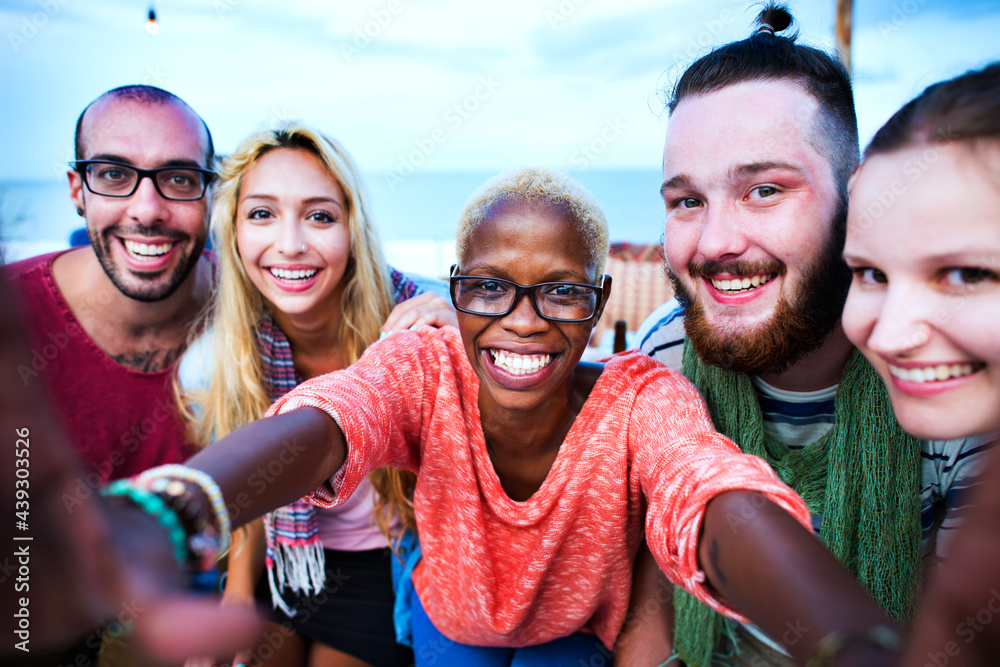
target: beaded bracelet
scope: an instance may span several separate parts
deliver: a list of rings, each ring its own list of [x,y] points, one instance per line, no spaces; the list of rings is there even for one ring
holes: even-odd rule
[[[902,642],[898,634],[890,628],[883,625],[875,625],[863,631],[856,631],[844,633],[834,632],[829,634],[819,641],[816,647],[814,656],[806,663],[807,667],[825,667],[834,665],[839,655],[852,646],[865,645],[893,652],[899,652],[902,647]]]
[[[219,538],[218,554],[225,554],[229,548],[231,525],[229,514],[224,502],[220,488],[208,474],[200,470],[179,464],[167,464],[144,471],[136,478],[139,483],[147,485],[158,479],[179,480],[191,483],[198,486],[209,500],[214,516]],[[204,533],[191,536],[192,545],[200,552],[204,552],[210,546],[204,541],[209,537]]]
[[[176,512],[170,507],[156,494],[135,485],[130,480],[122,479],[112,483],[101,491],[103,496],[125,498],[156,520],[167,532],[168,536],[174,547],[174,554],[179,563],[184,567],[188,560],[187,535]]]

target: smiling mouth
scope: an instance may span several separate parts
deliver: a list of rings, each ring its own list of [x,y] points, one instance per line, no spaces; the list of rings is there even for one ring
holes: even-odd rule
[[[549,354],[541,355],[522,355],[503,350],[489,349],[490,357],[495,365],[514,375],[524,375],[536,372],[547,366],[552,361],[553,355]]]
[[[982,369],[986,365],[982,361],[973,363],[953,364],[944,364],[915,368],[904,368],[888,364],[888,371],[892,376],[904,381],[919,383],[938,382],[967,376]]]
[[[777,273],[763,273],[729,280],[724,279],[720,280],[714,279],[710,279],[713,286],[719,291],[726,294],[739,294],[751,291],[769,282],[776,277]]]
[[[270,267],[268,270],[272,276],[285,281],[304,281],[312,278],[318,271],[318,269],[298,270],[288,270]]]
[[[122,239],[123,245],[130,256],[141,261],[148,261],[156,259],[170,252],[175,244],[171,242],[159,244],[151,244],[139,243],[126,239]]]

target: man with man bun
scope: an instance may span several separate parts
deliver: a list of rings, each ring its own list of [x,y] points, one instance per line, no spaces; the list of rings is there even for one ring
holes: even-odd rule
[[[921,555],[933,559],[954,523],[982,447],[980,441],[921,442],[899,428],[880,377],[845,336],[839,321],[852,276],[841,257],[846,227],[848,181],[859,163],[858,134],[849,74],[836,58],[780,34],[793,23],[785,7],[771,4],[758,15],[758,29],[749,38],[722,46],[691,64],[670,93],[661,192],[666,210],[664,245],[668,274],[678,297],[656,311],[638,331],[642,351],[685,374],[704,395],[716,426],[747,452],[764,458],[809,504],[817,534],[893,617],[904,623],[913,612],[922,572]],[[808,632],[789,619],[788,633],[769,638],[756,628],[734,625],[678,590],[673,596],[673,644],[625,641],[627,647],[639,643],[662,660],[673,651],[686,665],[709,665],[714,656],[727,655],[727,664],[793,664],[784,649]],[[641,554],[637,566],[640,599],[664,584]],[[861,634],[843,652],[869,648],[879,637]]]

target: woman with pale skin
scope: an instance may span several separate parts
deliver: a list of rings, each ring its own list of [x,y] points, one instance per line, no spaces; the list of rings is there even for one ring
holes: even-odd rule
[[[348,366],[383,332],[423,324],[455,324],[453,308],[437,295],[419,293],[419,287],[385,265],[355,165],[339,144],[303,126],[290,124],[249,137],[222,165],[212,220],[220,268],[219,290],[207,319],[208,332],[192,344],[179,369],[179,399],[190,417],[192,437],[203,445],[263,416],[271,402],[301,382]],[[234,535],[222,605],[254,605],[255,595],[265,608],[275,606],[271,625],[260,644],[235,657],[236,664],[336,667],[410,664],[413,653],[393,641],[390,543],[406,528],[412,528],[412,475],[384,467],[371,473],[350,502],[335,510],[317,510],[300,502],[253,522]],[[268,484],[268,475],[260,473],[251,485]],[[267,561],[266,579],[260,579]]]
[[[994,665],[1000,648],[1000,633],[990,621],[1000,610],[1000,533],[998,526],[1000,463],[992,443],[1000,429],[1000,62],[935,85],[898,111],[874,137],[852,182],[844,257],[855,274],[843,316],[844,330],[885,380],[898,422],[911,433],[925,439],[954,439],[978,436],[983,444],[972,453],[979,475],[987,469],[985,458],[992,457],[992,478],[966,494],[966,523],[947,547],[943,564],[927,591],[911,648],[903,664]],[[968,461],[950,460],[953,470]]]

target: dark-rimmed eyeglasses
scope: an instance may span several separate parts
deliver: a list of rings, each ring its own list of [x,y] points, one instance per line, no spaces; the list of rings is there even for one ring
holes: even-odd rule
[[[453,304],[457,310],[466,313],[494,317],[504,316],[512,312],[523,295],[528,295],[535,311],[541,318],[552,321],[577,322],[589,320],[597,313],[605,288],[611,280],[610,276],[604,276],[603,286],[583,283],[563,282],[548,282],[525,286],[511,281],[487,276],[457,275],[458,265],[452,265],[450,273],[450,291]]]
[[[93,160],[82,160],[68,163],[72,168],[80,174],[86,186],[92,193],[109,197],[128,197],[134,194],[143,178],[150,178],[159,194],[165,199],[177,201],[192,201],[202,199],[215,174],[210,170],[193,167],[171,166],[148,170],[113,161]]]

